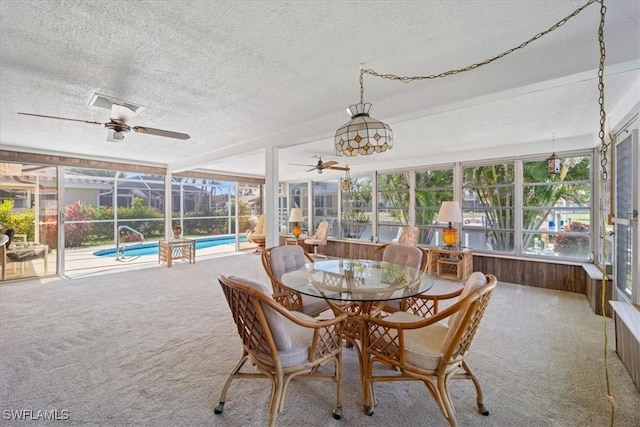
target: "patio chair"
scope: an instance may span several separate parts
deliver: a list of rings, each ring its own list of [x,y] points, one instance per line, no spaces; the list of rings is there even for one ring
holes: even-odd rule
[[[326,258],[327,257],[318,253],[318,247],[323,246],[327,244],[328,235],[329,231],[329,222],[326,220],[324,220],[319,223],[315,234],[309,238],[304,240],[304,243],[312,247],[313,249],[314,256],[318,257],[322,257]]]
[[[330,381],[336,383],[336,406],[332,412],[334,419],[340,419],[342,415],[342,361],[341,330],[346,314],[325,320],[317,320],[303,314],[291,312],[274,301],[268,294],[268,290],[264,285],[237,277],[227,277],[220,275],[218,278],[223,290],[242,341],[243,350],[240,359],[231,372],[222,389],[219,403],[213,411],[220,415],[224,409],[228,389],[233,379],[268,377],[272,383],[269,407],[269,426],[274,426],[277,414],[283,409],[287,386],[293,378]],[[318,368],[330,362],[334,365],[333,373],[319,373]],[[256,367],[257,372],[240,372],[247,361]],[[254,396],[247,395],[247,400],[253,402]]]
[[[456,425],[455,413],[449,390],[449,380],[454,379],[469,379],[473,382],[476,392],[476,403],[481,414],[488,415],[489,411],[484,405],[482,392],[479,382],[466,363],[465,359],[497,282],[497,277],[476,272],[470,276],[458,299],[454,304],[432,316],[425,318],[421,316],[399,311],[384,318],[363,315],[365,330],[363,341],[363,354],[365,362],[365,412],[369,415],[373,415],[375,403],[374,382],[416,380],[424,383],[440,408],[442,413],[452,427]],[[396,369],[396,375],[380,374],[373,369],[376,362]]]
[[[301,312],[314,317],[330,308],[324,299],[314,297],[305,295],[286,287],[281,281],[281,277],[286,271],[298,268],[304,266],[306,262],[313,262],[313,260],[309,255],[305,253],[301,246],[284,245],[265,249],[262,253],[261,257],[263,266],[271,282],[273,290],[273,299],[289,310]]]
[[[3,246],[2,254],[3,280],[6,278],[6,268],[7,262],[18,263],[20,267],[20,272],[24,274],[24,263],[38,259],[43,259],[45,272],[47,271],[47,257],[48,246],[35,243],[24,242],[19,246],[13,243],[15,235],[15,230],[10,228],[2,231],[7,237],[6,242]]]
[[[265,231],[265,215],[261,214],[258,219],[256,225],[253,230],[250,229],[246,231],[246,235],[249,241],[257,245],[257,246],[254,252],[257,253],[263,250],[265,245],[266,238]]]

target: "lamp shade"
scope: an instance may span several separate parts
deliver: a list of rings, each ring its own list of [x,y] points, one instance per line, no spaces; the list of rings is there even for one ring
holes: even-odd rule
[[[289,222],[303,222],[302,208],[292,208],[290,212]]]
[[[462,216],[460,208],[458,202],[454,201],[444,201],[441,206],[438,217],[438,222],[462,222]]]
[[[372,105],[369,103],[358,103],[349,107],[348,111],[352,118],[346,123],[338,129],[335,135],[335,154],[338,156],[345,156],[368,155],[387,151],[393,147],[393,136],[391,128],[386,124],[375,119],[368,115]]]

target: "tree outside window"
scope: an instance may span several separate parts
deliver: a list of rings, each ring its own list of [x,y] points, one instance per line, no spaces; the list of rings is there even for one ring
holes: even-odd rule
[[[438,245],[436,238],[436,233],[443,227],[437,226],[437,219],[441,203],[444,201],[449,201],[453,200],[453,169],[446,169],[442,170],[416,171],[415,176],[415,225],[420,228],[419,244],[434,245]]]
[[[561,173],[557,175],[547,173],[545,160],[523,162],[523,229],[522,236],[524,252],[529,254],[587,259],[591,251],[590,242],[591,217],[590,213],[591,195],[590,170],[591,160],[589,156],[564,158]]]
[[[514,232],[515,226],[514,215],[515,211],[514,200],[514,162],[509,163],[499,163],[483,166],[476,166],[463,168],[463,232],[469,234],[469,242],[471,247],[485,250],[505,252],[514,252]]]
[[[378,174],[378,235],[380,241],[392,241],[398,234],[399,228],[410,224],[410,218],[409,214],[410,204],[409,172],[403,173]]]
[[[341,186],[342,198],[341,236],[344,238],[367,239],[371,239],[372,211],[372,181],[370,176],[351,178],[343,181]]]

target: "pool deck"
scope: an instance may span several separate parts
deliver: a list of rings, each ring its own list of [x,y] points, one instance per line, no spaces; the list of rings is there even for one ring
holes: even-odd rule
[[[78,248],[70,248],[65,250],[65,277],[73,278],[126,270],[157,267],[168,268],[164,264],[160,266],[157,254],[132,257],[121,260],[116,260],[115,256],[94,256],[94,252],[101,249],[114,249],[114,244],[109,245]],[[32,278],[36,276],[44,277],[57,275],[56,268],[57,250],[52,250],[48,256],[48,275],[44,271],[44,262],[40,259],[24,263],[24,272],[21,273],[20,268],[9,263],[7,270],[7,281],[26,278]],[[205,259],[236,252],[235,243],[208,247],[196,250],[196,262],[200,259]],[[253,251],[257,245],[247,242],[240,242],[240,252]],[[173,260],[174,263],[187,262],[180,260]]]

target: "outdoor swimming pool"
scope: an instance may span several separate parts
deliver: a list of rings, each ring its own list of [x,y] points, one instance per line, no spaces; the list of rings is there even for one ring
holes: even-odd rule
[[[125,254],[127,257],[153,255],[157,256],[158,252],[158,242],[154,242],[152,243],[144,243],[140,245],[133,243],[128,243],[124,245],[126,248]],[[235,236],[219,236],[208,238],[196,239],[196,250],[217,246],[235,243]],[[100,257],[115,257],[116,253],[116,248],[103,249],[93,252],[92,255]],[[240,236],[240,242],[246,242],[247,238],[244,236]]]

